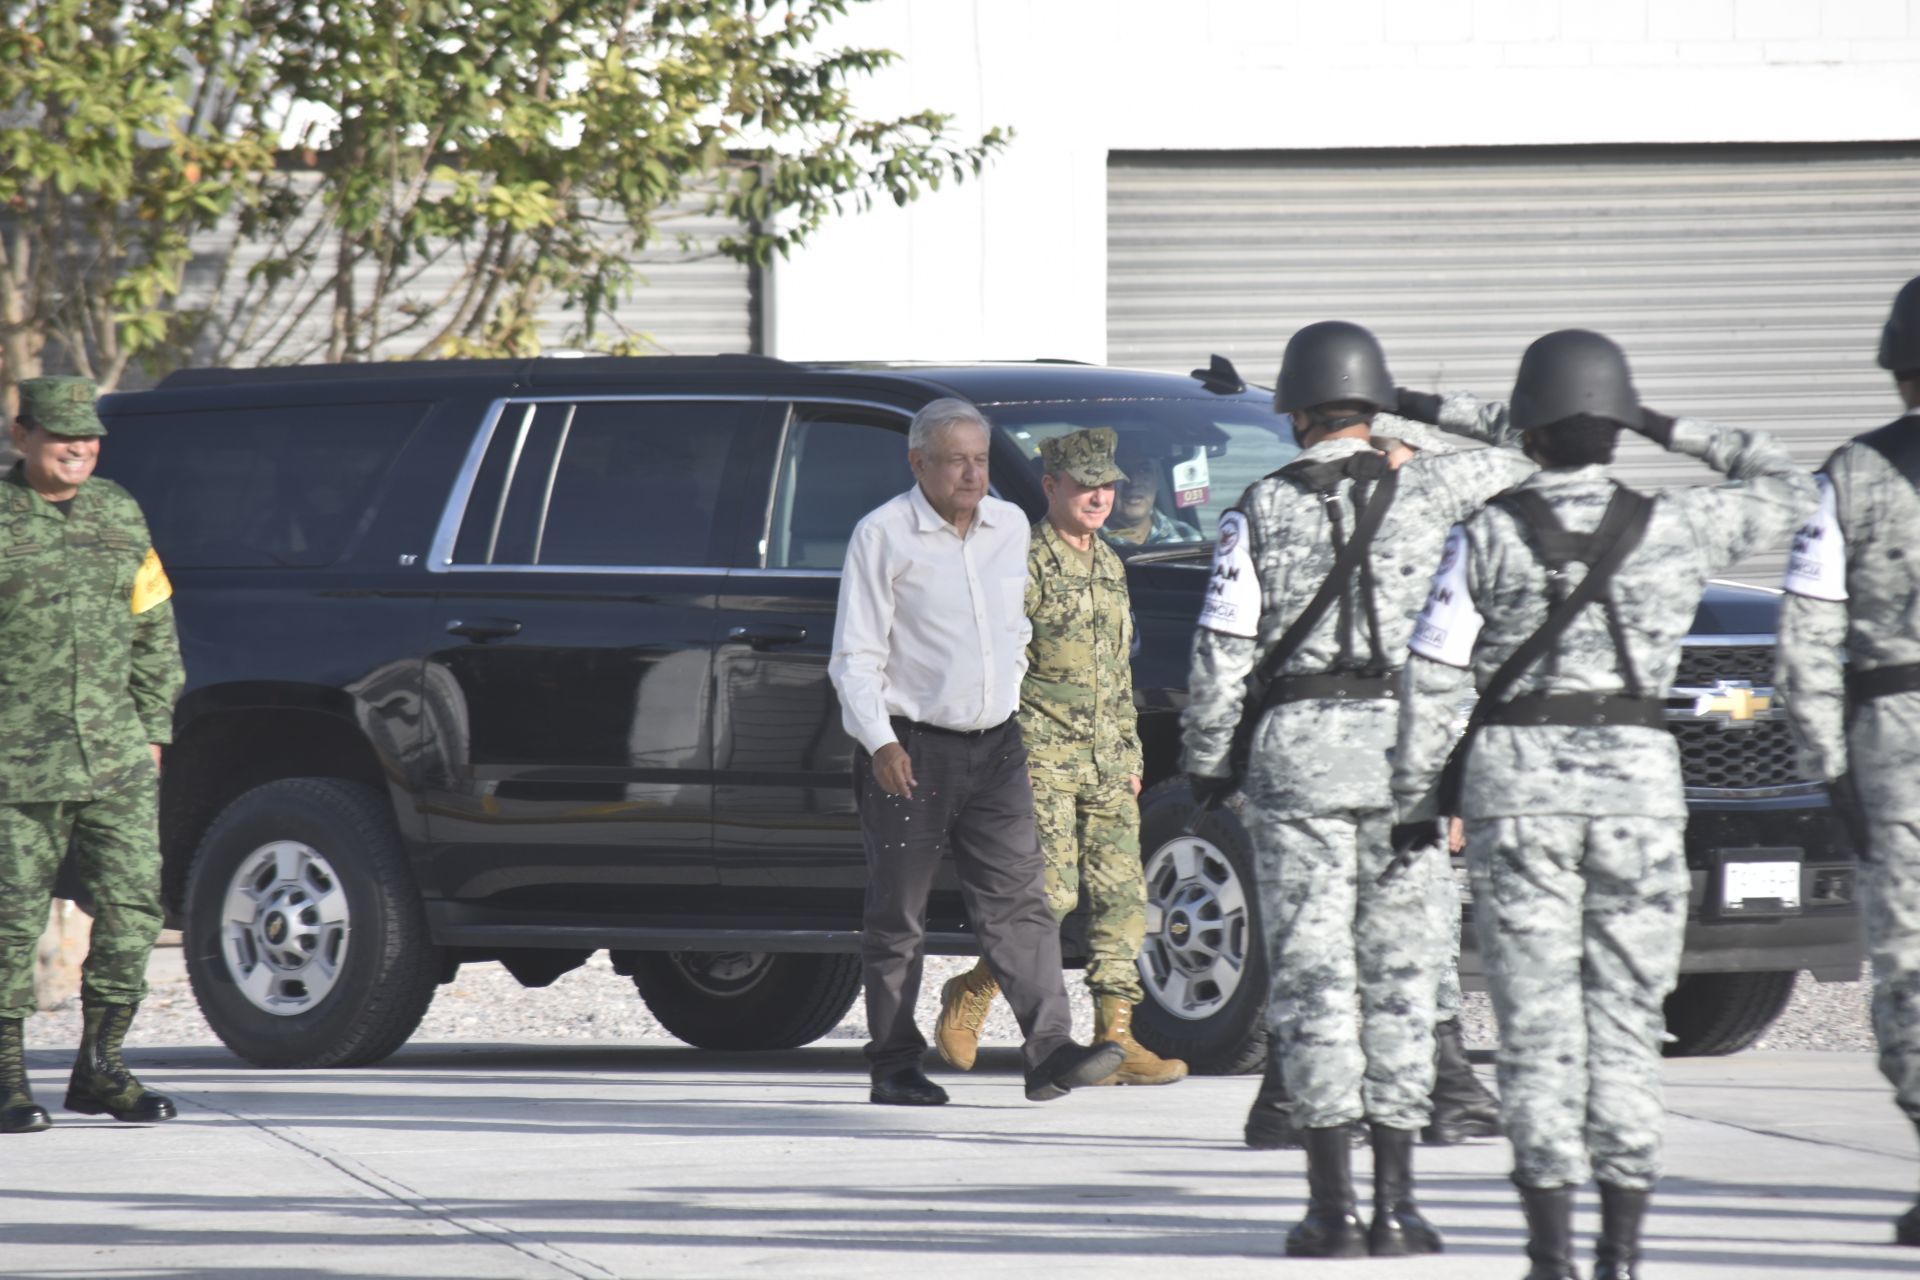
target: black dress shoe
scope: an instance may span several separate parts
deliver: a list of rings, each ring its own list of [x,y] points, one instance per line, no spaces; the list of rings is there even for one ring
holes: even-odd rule
[[[902,1106],[935,1106],[944,1104],[950,1100],[945,1090],[933,1082],[915,1065],[873,1075],[869,1101],[876,1104]]]
[[[1096,1084],[1114,1073],[1125,1058],[1125,1047],[1116,1042],[1105,1041],[1089,1046],[1070,1043],[1055,1050],[1038,1066],[1027,1071],[1025,1077],[1025,1095],[1029,1101],[1049,1101],[1065,1095],[1073,1088]]]

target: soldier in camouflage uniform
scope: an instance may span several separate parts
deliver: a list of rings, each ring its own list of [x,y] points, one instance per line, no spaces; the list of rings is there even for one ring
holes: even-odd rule
[[[1872,1013],[1881,1066],[1905,1115],[1920,1129],[1920,558],[1920,292],[1920,276],[1900,290],[1884,331],[1877,363],[1894,375],[1905,416],[1838,449],[1819,474],[1821,508],[1795,539],[1781,621],[1777,683],[1812,767],[1830,782],[1836,805],[1850,820],[1862,866],[1862,913],[1873,974]],[[1900,1244],[1920,1245],[1919,1201],[1896,1224]]]
[[[1025,610],[1032,627],[1020,699],[1020,721],[1028,752],[1036,821],[1045,856],[1047,897],[1057,921],[1078,907],[1084,890],[1089,910],[1087,985],[1095,1000],[1095,1039],[1121,1044],[1127,1055],[1106,1084],[1173,1084],[1187,1075],[1185,1062],[1162,1059],[1132,1037],[1130,1013],[1143,996],[1136,962],[1144,939],[1146,894],[1139,844],[1138,796],[1142,767],[1130,668],[1132,624],[1124,565],[1096,535],[1113,507],[1114,485],[1125,478],[1115,462],[1113,430],[1096,427],[1049,439],[1040,448],[1050,512],[1034,529],[1028,554]],[[985,961],[945,984],[935,1043],[944,1060],[964,1071],[973,1065],[980,1028],[998,989]]]
[[[1683,845],[1686,818],[1677,748],[1664,726],[1664,698],[1706,579],[1747,554],[1782,538],[1814,503],[1813,481],[1766,435],[1642,412],[1621,351],[1599,334],[1567,330],[1536,341],[1522,362],[1510,413],[1544,470],[1454,529],[1413,638],[1392,785],[1401,822],[1432,821],[1439,806],[1435,784],[1453,747],[1459,702],[1533,636],[1603,554],[1589,541],[1584,562],[1552,551],[1598,528],[1618,488],[1606,471],[1621,424],[1723,472],[1729,481],[1645,499],[1646,525],[1610,582],[1513,686],[1514,700],[1482,700],[1487,724],[1468,746],[1460,800],[1480,945],[1499,1029],[1500,1101],[1530,1233],[1531,1280],[1571,1277],[1571,1191],[1592,1171],[1600,1182],[1603,1224],[1595,1280],[1622,1280],[1635,1274],[1641,1221],[1658,1169],[1662,1110],[1659,1069],[1664,1000],[1676,981],[1690,890]],[[1544,506],[1561,531],[1538,519]]]
[[[32,1132],[48,1127],[48,1113],[33,1101],[23,1063],[23,1020],[34,1011],[34,947],[46,924],[55,875],[72,841],[81,881],[93,898],[95,921],[83,974],[84,1033],[66,1097],[69,1109],[138,1123],[172,1118],[171,1100],[144,1087],[121,1062],[121,1046],[145,988],[146,959],[162,924],[157,819],[160,745],[171,740],[172,707],[183,681],[167,583],[137,503],[117,485],[91,476],[104,429],[93,407],[94,387],[86,379],[51,377],[21,383],[21,413],[11,435],[21,457],[0,486],[0,686],[0,898],[0,1133]]]
[[[1293,1257],[1437,1252],[1441,1241],[1414,1204],[1410,1144],[1427,1121],[1434,1074],[1434,1001],[1446,947],[1430,906],[1432,877],[1448,874],[1443,856],[1428,852],[1394,864],[1387,752],[1396,727],[1394,674],[1447,526],[1533,469],[1514,448],[1418,453],[1393,472],[1395,491],[1370,550],[1326,613],[1284,661],[1253,725],[1244,789],[1273,979],[1270,1022],[1308,1157],[1310,1205],[1286,1244]],[[1327,581],[1367,502],[1380,499],[1388,468],[1368,435],[1401,436],[1375,417],[1391,405],[1498,446],[1509,442],[1503,409],[1395,390],[1374,336],[1356,325],[1325,321],[1295,333],[1285,355],[1275,407],[1292,414],[1301,457],[1249,489],[1237,509],[1225,512],[1191,665],[1189,706],[1183,714],[1185,765],[1203,804],[1234,786],[1230,756],[1249,681]],[[1351,1180],[1347,1126],[1365,1118],[1374,1150],[1374,1219],[1361,1230]]]

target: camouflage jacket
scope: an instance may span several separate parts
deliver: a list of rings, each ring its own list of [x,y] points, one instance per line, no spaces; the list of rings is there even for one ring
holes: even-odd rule
[[[1025,607],[1032,629],[1020,699],[1020,723],[1032,765],[1073,773],[1080,782],[1110,782],[1140,775],[1143,767],[1134,703],[1130,661],[1133,628],[1125,570],[1117,554],[1095,538],[1091,566],[1084,564],[1045,519],[1035,526],[1029,549]]]
[[[184,679],[166,579],[152,550],[144,518],[131,496],[111,481],[95,477],[84,482],[64,514],[29,488],[17,463],[0,488],[0,710],[0,802],[13,803],[92,798],[142,776],[152,777],[148,744],[171,741],[172,709]]]
[[[1208,602],[1193,646],[1189,704],[1182,717],[1185,768],[1202,775],[1224,774],[1248,679],[1319,589],[1336,558],[1327,503],[1277,473],[1251,485],[1238,508],[1222,515]],[[1468,395],[1446,396],[1440,416],[1446,429],[1501,447],[1448,452],[1420,451],[1400,469],[1397,494],[1369,551],[1381,650],[1391,664],[1400,662],[1449,525],[1534,470],[1516,447],[1504,404],[1481,405]],[[1278,817],[1389,808],[1388,769],[1397,720],[1392,698],[1285,702],[1269,710],[1254,731],[1245,785],[1250,802]],[[1312,674],[1338,670],[1370,655],[1369,623],[1357,579],[1285,664],[1284,674]],[[1350,438],[1319,442],[1300,456],[1310,461],[1342,459],[1369,448],[1368,440]],[[1423,433],[1384,414],[1374,424],[1374,438],[1418,441]],[[1351,481],[1336,491],[1343,531],[1354,528]]]
[[[1852,772],[1863,803],[1882,821],[1920,822],[1920,692],[1864,700],[1848,719],[1843,672],[1920,662],[1920,493],[1873,447],[1852,442],[1835,451],[1819,475],[1821,506],[1796,536],[1781,617],[1777,685],[1810,765],[1827,780]],[[1903,430],[1920,432],[1920,409],[1903,418]]]
[[[1576,617],[1555,648],[1515,683],[1513,694],[1629,691],[1635,683],[1646,696],[1664,700],[1707,578],[1757,549],[1782,541],[1815,502],[1813,479],[1769,436],[1682,418],[1673,429],[1671,450],[1699,458],[1732,482],[1659,494],[1642,541],[1621,565],[1609,587],[1626,639],[1632,681],[1618,656],[1599,601]],[[1392,792],[1401,821],[1423,819],[1435,813],[1434,786],[1454,743],[1459,707],[1544,621],[1551,605],[1548,576],[1517,516],[1498,504],[1477,512],[1451,533],[1404,674]],[[1466,767],[1461,817],[1472,818],[1556,814],[1632,814],[1683,819],[1685,812],[1677,746],[1663,729],[1633,726],[1489,726],[1479,732]],[[1570,530],[1593,531],[1616,487],[1604,466],[1541,471],[1523,485],[1546,495],[1562,523]],[[1585,572],[1578,563],[1568,566],[1568,590]]]

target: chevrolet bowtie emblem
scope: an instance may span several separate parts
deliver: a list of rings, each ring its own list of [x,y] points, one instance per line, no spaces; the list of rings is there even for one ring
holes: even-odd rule
[[[1773,697],[1755,692],[1750,682],[1740,681],[1718,681],[1711,692],[1695,699],[1693,711],[1696,716],[1721,715],[1736,723],[1750,723],[1773,705]]]

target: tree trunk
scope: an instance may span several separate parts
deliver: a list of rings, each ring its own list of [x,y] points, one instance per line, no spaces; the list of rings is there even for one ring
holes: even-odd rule
[[[55,898],[51,905],[49,923],[36,948],[34,980],[37,1007],[42,1010],[52,1009],[79,993],[81,968],[89,943],[92,919],[73,902]]]

